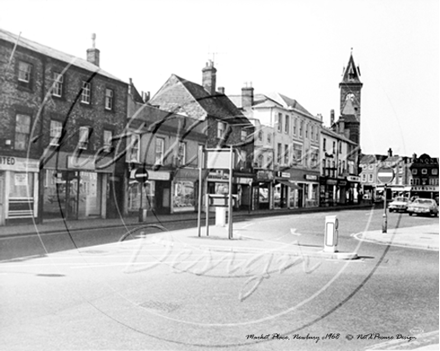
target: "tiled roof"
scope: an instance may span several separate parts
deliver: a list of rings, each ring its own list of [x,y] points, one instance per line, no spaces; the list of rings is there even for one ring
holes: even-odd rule
[[[322,128],[322,132],[326,134],[334,137],[344,141],[351,144],[356,145],[356,143],[346,137],[345,136],[345,135],[337,133],[338,132],[333,131],[328,128],[324,126]]]
[[[44,55],[50,57],[54,58],[61,61],[84,69],[92,72],[96,72],[101,75],[105,76],[114,80],[123,81],[84,59],[79,58],[59,51],[17,35],[4,30],[0,28],[0,39],[11,43],[14,45],[18,42],[17,46],[25,48]]]
[[[204,119],[208,116],[226,120],[233,123],[241,123],[250,124],[249,120],[241,112],[226,95],[218,93],[215,95],[211,95],[200,85],[184,79],[178,76],[173,74],[150,101],[150,104],[160,106],[161,109],[178,113],[184,113],[195,118]]]

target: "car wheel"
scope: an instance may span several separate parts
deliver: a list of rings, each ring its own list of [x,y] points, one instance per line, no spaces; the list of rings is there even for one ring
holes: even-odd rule
[[[410,217],[411,216],[414,214],[410,212],[408,213]]]

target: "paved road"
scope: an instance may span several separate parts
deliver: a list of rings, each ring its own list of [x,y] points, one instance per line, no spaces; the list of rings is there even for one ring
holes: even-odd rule
[[[375,230],[381,227],[381,213],[377,211],[348,211],[340,214],[340,250],[357,252],[361,259],[351,261],[331,260],[316,254],[322,246],[324,213],[291,216],[244,221],[235,225],[237,239],[232,242],[226,239],[225,232],[212,232],[211,238],[197,238],[194,229],[159,234],[117,243],[95,246],[86,245],[89,233],[78,234],[82,249],[60,251],[60,247],[44,257],[12,260],[0,264],[2,283],[0,305],[0,326],[6,350],[203,350],[213,348],[236,350],[364,350],[399,336],[405,341],[416,336],[420,341],[426,333],[438,330],[438,252],[361,242],[350,235],[366,228]],[[390,228],[397,224],[409,227],[416,224],[434,223],[434,219],[401,217],[390,217]],[[58,241],[53,236],[44,236],[44,240]]]

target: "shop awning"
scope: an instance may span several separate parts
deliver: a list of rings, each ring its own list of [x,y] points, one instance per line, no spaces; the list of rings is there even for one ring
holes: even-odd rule
[[[291,187],[293,189],[302,189],[299,186],[289,181],[285,180],[278,180],[279,183],[284,185],[287,186]]]

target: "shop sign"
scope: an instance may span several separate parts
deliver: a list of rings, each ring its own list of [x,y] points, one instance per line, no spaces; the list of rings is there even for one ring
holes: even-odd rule
[[[439,190],[439,186],[413,186],[411,190],[414,191],[427,191],[438,192]]]
[[[247,185],[251,183],[252,183],[253,179],[251,178],[249,178],[237,177],[236,183],[239,184],[243,184]]]
[[[38,172],[39,170],[39,161],[35,160],[30,160],[26,158],[21,158],[5,156],[0,156],[0,170],[26,171],[34,172]]]
[[[347,176],[346,179],[351,182],[360,182],[360,177],[358,176]]]
[[[170,180],[170,174],[169,172],[157,171],[148,171],[148,176],[149,180],[163,180],[167,181]]]
[[[261,171],[257,171],[256,176],[258,181],[265,180],[273,180],[273,172],[271,171],[259,170]]]
[[[219,180],[227,180],[229,179],[229,175],[223,171],[217,171],[215,172],[209,172],[208,179],[209,180],[214,180],[212,181]]]
[[[276,172],[276,176],[282,178],[290,178],[291,176],[291,174],[287,172]]]
[[[347,182],[345,181],[339,181],[339,185],[342,186],[346,186],[347,184]]]
[[[309,174],[305,174],[304,177],[307,180],[311,180],[316,181],[318,180],[318,176],[316,175]]]
[[[329,185],[335,185],[337,184],[337,180],[331,179],[329,179],[325,182]]]

